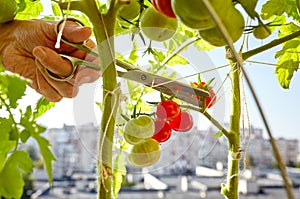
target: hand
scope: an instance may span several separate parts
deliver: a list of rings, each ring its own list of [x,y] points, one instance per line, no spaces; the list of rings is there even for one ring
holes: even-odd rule
[[[0,45],[0,54],[4,68],[12,72],[17,73],[32,81],[28,84],[50,101],[59,101],[64,97],[70,98],[76,96],[80,85],[92,82],[98,79],[101,73],[92,69],[79,66],[73,78],[66,82],[62,82],[51,79],[45,72],[45,67],[54,74],[58,76],[65,77],[69,75],[72,71],[72,67],[69,61],[62,58],[58,53],[62,53],[89,61],[97,62],[96,58],[88,55],[84,52],[62,43],[59,49],[54,48],[57,38],[54,23],[40,20],[32,20],[28,21],[14,21],[0,27],[0,35],[5,34],[4,39],[0,39],[2,47]],[[91,34],[91,29],[87,27],[83,27],[71,21],[67,21],[63,33],[63,37],[70,42],[79,43],[85,41],[87,41],[86,45],[91,48],[95,48],[95,45],[89,38]]]

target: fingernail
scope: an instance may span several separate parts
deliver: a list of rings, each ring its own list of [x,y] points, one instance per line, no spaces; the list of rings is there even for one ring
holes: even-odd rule
[[[33,51],[33,55],[37,58],[42,59],[46,57],[46,53],[43,49],[39,48],[37,48]]]
[[[81,85],[85,83],[89,83],[91,79],[89,76],[85,76],[81,78],[80,78],[77,83],[79,84],[77,85]]]

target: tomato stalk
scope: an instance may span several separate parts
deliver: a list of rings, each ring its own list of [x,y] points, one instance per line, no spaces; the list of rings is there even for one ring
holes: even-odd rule
[[[117,11],[120,6],[129,2],[131,0],[112,0],[108,1],[109,5],[107,13],[101,13],[98,8],[95,0],[83,0],[72,2],[71,9],[76,9],[86,14],[92,24],[97,44],[97,48],[101,65],[102,78],[103,84],[103,111],[99,135],[98,146],[99,144],[97,164],[98,184],[98,199],[112,199],[112,188],[113,172],[112,168],[113,164],[112,158],[113,144],[113,138],[115,130],[115,115],[119,105],[119,88],[117,82],[117,74],[115,62],[114,39],[114,30]]]

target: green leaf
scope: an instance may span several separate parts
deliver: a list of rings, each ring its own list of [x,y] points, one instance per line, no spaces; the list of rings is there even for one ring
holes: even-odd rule
[[[290,11],[291,7],[286,0],[270,0],[262,6],[261,15],[264,20],[268,19],[274,16],[280,16],[284,14],[286,12],[288,13]]]
[[[238,0],[239,2],[245,10],[247,13],[251,18],[255,18],[256,12],[255,10],[258,0]]]
[[[170,66],[181,65],[186,65],[190,63],[183,57],[178,54],[176,55],[166,63]]]
[[[31,133],[26,129],[24,129],[20,134],[20,138],[23,143],[27,143],[26,142],[29,138],[31,135]]]
[[[32,19],[33,18],[37,18],[43,10],[43,6],[41,2],[38,0],[33,1],[29,0],[24,0],[26,1],[21,1],[22,5],[22,9],[19,9],[19,11],[16,16],[15,19],[24,20]]]
[[[33,115],[33,119],[35,119],[39,117],[49,110],[53,107],[55,106],[55,102],[51,102],[46,99],[47,98],[41,97],[38,101],[35,107],[35,109]]]
[[[128,62],[132,63],[136,63],[136,62],[139,58],[138,54],[137,56],[138,50],[138,45],[136,41],[133,42],[133,47],[130,53],[128,60]]]
[[[48,176],[49,183],[52,184],[53,180],[52,169],[52,161],[56,161],[56,159],[55,157],[49,148],[51,145],[48,140],[38,134],[35,133],[31,136],[37,141],[39,148],[39,149],[42,155],[45,165]]]
[[[4,165],[5,159],[6,159],[6,155],[15,147],[16,142],[10,140],[10,132],[12,131],[13,127],[13,122],[11,118],[0,118],[0,138],[0,171],[1,171]]]
[[[52,9],[54,16],[61,16],[62,12],[59,6],[60,5],[56,3],[52,1],[51,0]]]
[[[213,135],[213,138],[219,138],[223,136],[223,133],[220,131],[216,133]]]
[[[5,163],[4,167],[0,174],[0,196],[2,196],[6,198],[21,198],[23,192],[23,188],[24,184],[23,175],[27,173],[32,172],[32,162],[28,153],[24,151],[14,151],[8,158],[6,162]]]
[[[292,78],[294,74],[298,69],[300,64],[300,38],[295,38],[284,43],[282,49],[275,53],[275,58],[277,58],[278,59],[277,66],[275,70],[275,74],[277,75],[278,80],[280,84],[284,89],[288,89]],[[280,27],[279,32],[280,30],[280,37],[282,37],[290,34],[299,30],[300,30],[300,27],[293,23],[289,23]]]
[[[9,99],[9,104],[11,107],[12,108],[16,108],[18,104],[17,103],[17,102],[25,93],[27,81],[24,79],[16,75],[10,75],[3,73],[1,73],[0,76],[0,86],[1,90],[0,93],[4,93],[6,94],[8,99]]]
[[[123,175],[124,177],[126,174],[126,158],[125,154],[121,151],[116,157],[116,158],[114,162],[114,172],[113,188],[114,198],[118,198],[118,193],[121,188],[123,179]]]

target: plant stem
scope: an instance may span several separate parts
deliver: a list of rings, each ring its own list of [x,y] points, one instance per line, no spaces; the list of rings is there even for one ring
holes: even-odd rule
[[[99,11],[95,0],[82,0],[73,5],[73,7],[81,11],[87,15],[93,26],[93,30],[97,43],[97,48],[101,65],[102,78],[103,84],[103,111],[99,135],[99,139],[98,143],[99,147],[98,152],[97,168],[98,178],[98,199],[112,199],[112,186],[113,172],[112,168],[113,164],[112,160],[113,142],[113,138],[115,130],[115,114],[119,105],[118,95],[117,74],[115,63],[114,40],[114,30],[117,8],[117,0],[110,0],[107,13],[104,14]]]
[[[252,56],[253,56],[262,52],[270,49],[276,46],[286,42],[292,39],[296,38],[300,36],[300,30],[281,38],[277,39],[274,40],[264,45],[259,47],[246,52],[242,53],[242,58],[245,60]]]
[[[232,83],[231,86],[231,105],[230,124],[230,128],[228,140],[228,166],[227,181],[226,185],[222,185],[221,193],[228,199],[238,199],[239,165],[240,155],[241,157],[240,150],[240,122],[241,110],[240,106],[241,102],[240,97],[240,65],[235,62],[231,60],[231,72],[230,74]]]

